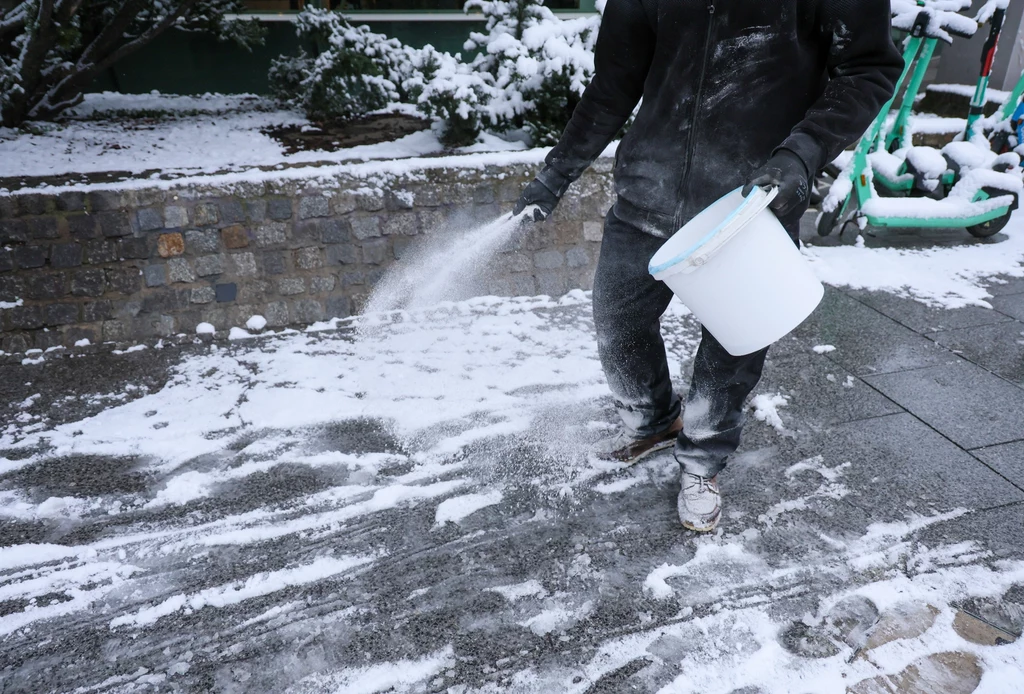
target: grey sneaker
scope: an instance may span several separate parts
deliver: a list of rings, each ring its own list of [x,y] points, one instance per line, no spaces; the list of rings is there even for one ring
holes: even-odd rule
[[[685,528],[699,532],[711,532],[717,527],[721,513],[721,494],[716,477],[708,478],[682,472],[681,489],[678,497],[677,508],[681,522]]]
[[[656,452],[670,448],[674,445],[683,426],[682,419],[677,419],[665,432],[644,438],[633,437],[624,431],[614,436],[598,442],[593,449],[593,453],[598,459],[611,462],[634,464],[643,458]]]

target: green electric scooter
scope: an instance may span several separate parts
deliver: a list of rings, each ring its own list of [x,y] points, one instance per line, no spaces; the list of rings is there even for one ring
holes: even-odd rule
[[[923,171],[909,156],[900,162],[891,152],[911,152],[911,134],[908,125],[915,99],[923,82],[938,41],[954,27],[942,25],[942,14],[922,9],[911,27],[904,51],[905,67],[896,87],[896,94],[906,83],[906,91],[890,128],[885,127],[896,96],[887,103],[858,144],[850,164],[838,175],[830,193],[823,201],[818,223],[818,234],[826,236],[837,230],[841,233],[851,221],[859,227],[867,226],[898,228],[965,228],[973,235],[981,237],[991,236],[1003,228],[1017,205],[1017,191],[1021,188],[1019,176],[992,170],[962,171],[958,165],[946,166],[948,159],[932,149],[930,171]],[[884,167],[872,166],[872,159],[888,165]],[[918,148],[920,154],[928,154],[928,148]]]

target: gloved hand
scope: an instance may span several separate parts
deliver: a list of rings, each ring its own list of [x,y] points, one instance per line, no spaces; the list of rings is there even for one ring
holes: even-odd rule
[[[782,219],[807,202],[809,198],[810,173],[802,158],[787,149],[779,149],[766,164],[754,172],[742,192],[747,196],[755,186],[774,186],[779,188],[779,193],[769,206]]]
[[[533,210],[533,220],[537,222],[543,221],[550,216],[567,189],[571,181],[551,166],[546,166],[538,175],[524,190],[516,204],[513,211],[513,215],[520,215],[527,207],[534,206],[538,209]]]

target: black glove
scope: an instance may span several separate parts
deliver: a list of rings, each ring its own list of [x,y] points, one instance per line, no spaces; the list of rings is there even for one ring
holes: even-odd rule
[[[513,211],[513,215],[520,215],[529,205],[538,207],[533,212],[533,220],[537,222],[543,221],[550,216],[572,181],[551,166],[546,166],[538,175],[524,190],[516,204]]]
[[[743,195],[748,195],[755,186],[778,186],[779,193],[769,206],[782,219],[808,202],[810,189],[810,173],[802,158],[787,149],[778,149],[766,164],[754,172],[743,190]]]

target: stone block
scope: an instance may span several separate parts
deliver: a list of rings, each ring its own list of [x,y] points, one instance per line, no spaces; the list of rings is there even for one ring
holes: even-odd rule
[[[360,255],[357,247],[352,244],[340,244],[329,246],[326,250],[328,265],[336,265],[341,264],[346,265],[360,262]]]
[[[32,335],[27,333],[14,333],[1,336],[0,347],[9,354],[17,354],[26,352],[33,347]]]
[[[524,274],[522,275],[513,275],[508,278],[509,289],[512,296],[533,296],[537,294],[536,282],[534,276]]]
[[[7,249],[0,247],[0,273],[7,272],[14,269],[14,262],[12,253]]]
[[[500,262],[508,272],[514,273],[525,272],[530,272],[534,269],[533,260],[529,255],[521,252],[511,252],[503,255]]]
[[[239,224],[246,221],[246,216],[244,207],[241,202],[236,199],[230,198],[219,201],[218,206],[219,210],[220,222],[227,224]]]
[[[495,187],[490,184],[483,184],[475,187],[473,191],[473,202],[476,204],[491,204],[496,202],[496,194]]]
[[[122,209],[126,206],[122,193],[115,191],[96,191],[88,194],[88,205],[89,209],[95,212],[102,211],[114,211]]]
[[[121,259],[136,259],[140,260],[149,258],[151,254],[150,245],[150,241],[151,237],[127,237],[120,239],[117,243],[117,252]]]
[[[562,267],[565,263],[565,257],[563,253],[559,251],[550,250],[548,251],[539,251],[534,254],[534,264],[537,269],[544,270],[552,270]]]
[[[214,302],[216,298],[216,292],[212,286],[194,287],[190,293],[190,303],[197,304],[208,304]]]
[[[67,284],[66,277],[60,273],[49,273],[47,274],[33,274],[25,279],[25,297],[32,300],[55,299],[64,296],[67,292]]]
[[[142,311],[144,307],[144,299],[133,299],[119,302],[113,305],[113,317],[119,319],[135,318]]]
[[[106,342],[126,342],[132,337],[132,332],[128,321],[122,320],[105,320],[102,325],[102,339]]]
[[[0,220],[0,244],[5,243],[24,243],[27,239],[27,233],[24,221],[19,219],[8,219],[6,220]]]
[[[162,234],[158,237],[157,244],[157,252],[160,257],[165,258],[169,258],[179,256],[183,254],[185,250],[185,243],[183,235],[177,231],[173,233]]]
[[[350,241],[350,226],[347,220],[333,219],[320,220],[320,239],[322,243],[327,244],[344,243]]]
[[[308,324],[324,320],[325,316],[325,312],[323,304],[318,301],[310,299],[303,299],[292,302],[290,309],[290,314],[293,321],[302,324]]]
[[[17,198],[10,195],[0,195],[0,220],[13,219],[18,216],[18,211]]]
[[[142,275],[138,269],[133,267],[107,269],[105,275],[106,283],[111,290],[126,295],[132,295],[140,291],[141,285]]]
[[[274,284],[267,280],[253,280],[245,283],[239,288],[238,301],[250,304],[262,304],[266,302],[268,296],[274,293]]]
[[[441,197],[437,188],[433,186],[427,186],[418,189],[414,195],[414,202],[417,207],[435,207],[440,205],[444,202]]]
[[[362,243],[363,262],[375,265],[383,263],[387,255],[387,240],[383,238],[368,240]]]
[[[219,222],[219,215],[217,206],[212,203],[200,203],[195,206],[193,216],[195,225],[200,227],[214,225]]]
[[[367,211],[379,211],[384,209],[384,197],[382,191],[378,190],[369,190],[365,189],[355,193],[356,205],[357,209]]]
[[[113,303],[108,300],[100,300],[83,303],[82,307],[82,317],[84,322],[88,323],[106,320],[113,318],[114,314]]]
[[[61,192],[56,198],[56,209],[65,212],[76,212],[85,210],[86,203],[85,193],[76,191]]]
[[[420,227],[422,233],[429,234],[443,229],[447,227],[449,223],[449,215],[446,209],[442,208],[436,209],[422,209],[417,211],[420,221]]]
[[[44,215],[53,210],[51,206],[52,196],[37,194],[26,194],[18,196],[18,205],[21,216],[30,215]]]
[[[233,274],[240,277],[253,277],[257,275],[258,271],[255,255],[250,252],[236,253],[229,256],[231,263]]]
[[[497,201],[504,203],[513,203],[517,202],[522,193],[526,183],[516,178],[508,178],[497,183],[496,190]]]
[[[219,255],[208,255],[196,258],[194,263],[196,274],[201,277],[206,277],[223,273],[224,267],[223,257]]]
[[[5,310],[2,313],[6,329],[10,330],[23,329],[27,330],[41,328],[44,324],[43,311],[41,307],[37,306],[23,306]]]
[[[20,269],[29,269],[41,267],[45,264],[47,255],[47,249],[42,246],[18,246],[13,249],[13,254],[15,262]]]
[[[366,285],[366,274],[362,271],[356,270],[352,270],[347,272],[343,272],[341,278],[343,287],[358,286]]]
[[[349,297],[343,296],[332,296],[327,299],[325,303],[325,319],[338,318],[348,318],[351,314],[351,303]]]
[[[103,264],[117,261],[119,258],[117,250],[117,246],[113,241],[103,240],[92,240],[85,243],[85,257],[84,259],[86,264]]]
[[[310,293],[316,294],[320,294],[332,291],[336,285],[336,278],[332,275],[325,276],[317,276],[310,278],[309,285],[310,289]]]
[[[288,226],[281,222],[267,222],[257,227],[255,231],[255,241],[257,246],[263,248],[285,244],[288,239]]]
[[[556,224],[556,231],[560,244],[572,246],[581,243],[584,239],[582,233],[582,224],[577,221],[567,221]]]
[[[278,281],[278,292],[282,295],[287,296],[291,296],[303,293],[305,292],[305,280],[302,278],[283,278]]]
[[[383,225],[383,233],[386,235],[401,235],[412,236],[419,233],[419,217],[413,212],[396,212],[384,218]]]
[[[136,219],[138,227],[140,231],[152,231],[164,228],[163,217],[162,211],[157,208],[144,208],[136,211]]]
[[[271,252],[265,252],[262,256],[262,261],[265,273],[268,275],[277,275],[284,274],[287,270],[286,255],[286,251],[273,251]]]
[[[125,207],[135,208],[152,207],[161,206],[164,202],[166,198],[166,193],[160,189],[150,188],[142,188],[125,191],[122,196]]]
[[[77,270],[71,273],[71,280],[70,284],[71,294],[75,296],[88,297],[98,297],[102,295],[106,288],[106,279],[103,269],[93,268]]]
[[[603,237],[603,223],[597,222],[583,222],[583,233],[585,241],[596,242],[600,242]]]
[[[66,217],[69,231],[72,237],[83,240],[92,239],[98,236],[98,229],[96,216],[88,214],[79,214]]]
[[[77,243],[70,243],[66,244],[57,244],[51,247],[50,256],[50,262],[53,267],[58,268],[71,268],[81,266],[83,259],[83,247]]]
[[[265,306],[263,314],[269,327],[282,327],[289,324],[290,320],[288,304],[284,301],[268,302]]]
[[[249,239],[248,234],[244,227],[236,224],[225,228],[221,230],[222,241],[225,247],[229,249],[235,249],[244,248],[249,245]]]
[[[256,198],[243,201],[246,215],[251,222],[258,223],[265,221],[267,214],[267,201],[261,198]]]
[[[294,253],[294,262],[296,267],[305,270],[311,270],[320,268],[324,266],[323,252],[318,248],[312,247],[296,250]]]
[[[396,191],[390,190],[385,193],[385,209],[390,210],[408,210],[413,209],[415,200],[415,193],[405,190]]]
[[[306,219],[318,217],[326,217],[330,215],[330,210],[328,198],[322,195],[310,195],[299,198],[299,219]]]
[[[50,326],[68,325],[79,322],[79,304],[73,303],[54,303],[46,306],[45,311],[45,323]]]
[[[537,272],[536,279],[537,288],[540,294],[547,295],[551,297],[559,297],[565,294],[568,290],[568,280],[565,274],[558,272],[546,271],[548,272]]]
[[[567,251],[565,255],[568,267],[573,268],[580,268],[589,266],[591,262],[590,254],[586,248],[575,247]]]
[[[136,335],[143,337],[156,337],[163,338],[170,337],[175,334],[175,325],[173,316],[167,315],[147,315],[136,320],[134,328]]]
[[[97,344],[100,340],[101,330],[99,326],[67,326],[62,331],[62,342],[67,345],[73,345],[82,340],[88,340],[90,344]]]
[[[356,240],[364,240],[381,236],[380,219],[374,215],[368,217],[354,218],[350,220],[352,235]]]
[[[181,290],[172,290],[166,289],[149,295],[143,298],[140,314],[157,314],[166,313],[187,308],[189,304],[190,291],[185,289]]]
[[[406,256],[411,246],[414,246],[414,240],[407,237],[395,237],[392,241],[392,248],[393,254],[396,260],[399,260]]]
[[[15,302],[24,296],[25,292],[25,286],[24,279],[16,276],[9,275],[0,278],[0,301],[9,302]]]
[[[267,200],[267,216],[271,219],[281,221],[291,219],[292,215],[292,202],[289,198],[280,197],[276,198],[271,198]]]
[[[196,274],[190,262],[184,258],[174,258],[169,260],[167,264],[168,278],[171,283],[191,283],[196,281]]]
[[[236,283],[215,284],[215,298],[217,303],[228,303],[236,300],[238,291]]]
[[[347,214],[357,209],[357,203],[355,195],[348,191],[342,191],[331,198],[331,208],[334,215],[339,216]]]
[[[215,230],[204,230],[192,229],[184,232],[185,247],[192,255],[200,255],[212,253],[217,253],[221,248],[221,240],[219,232]]]
[[[27,232],[32,239],[55,239],[60,237],[60,232],[58,227],[57,218],[47,216],[41,217],[28,218],[24,220]]]
[[[186,208],[181,206],[169,206],[164,209],[163,218],[163,227],[170,229],[179,229],[189,226],[188,212]]]
[[[130,236],[133,232],[132,227],[127,214],[116,212],[104,212],[94,215],[97,217],[102,235],[109,238],[116,237]]]
[[[145,283],[147,287],[157,287],[165,285],[167,280],[166,267],[162,264],[153,264],[143,267],[143,274]]]

